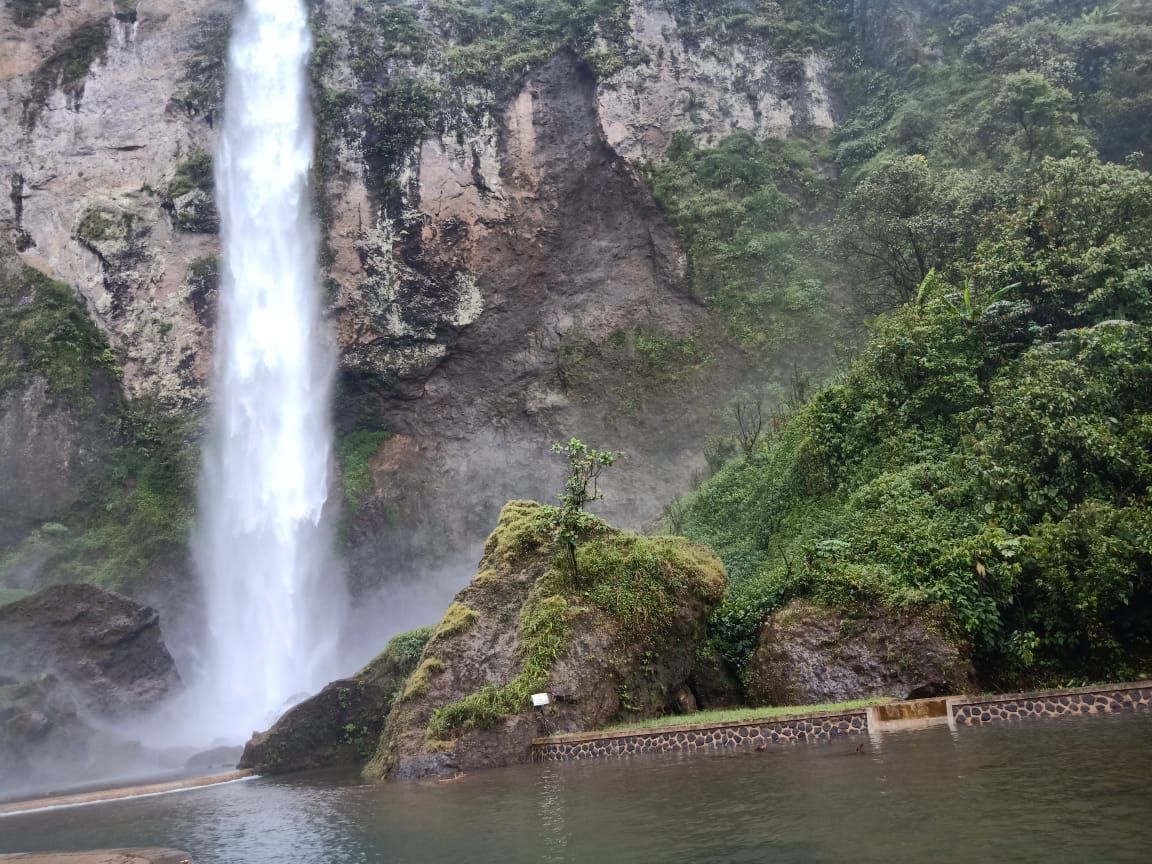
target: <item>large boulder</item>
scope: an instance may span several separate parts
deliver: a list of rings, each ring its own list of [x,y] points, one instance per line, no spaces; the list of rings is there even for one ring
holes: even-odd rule
[[[413,671],[432,632],[430,627],[395,636],[383,652],[354,677],[330,683],[318,694],[291,708],[268,731],[255,734],[245,747],[237,767],[263,774],[278,774],[337,765],[363,763],[373,754],[394,700],[408,675]]]
[[[162,639],[158,612],[122,596],[91,585],[58,585],[0,607],[0,669],[9,678],[31,680],[50,673],[72,692],[81,711],[108,717],[114,717],[149,709],[173,692],[180,684],[177,668]]]
[[[804,600],[796,600],[769,617],[760,630],[757,646],[744,672],[748,699],[753,706],[822,704],[881,696],[909,699],[963,692],[970,682],[972,671],[963,642],[951,635],[929,612],[895,611],[878,606],[854,611],[850,614]]]
[[[598,729],[610,723],[658,716],[691,707],[688,686],[710,613],[723,594],[726,579],[722,565],[714,555],[682,538],[637,536],[599,525],[579,544],[575,574],[552,539],[544,507],[530,502],[513,502],[505,506],[496,529],[488,540],[478,576],[456,597],[395,704],[376,753],[364,771],[368,779],[433,777],[527,761],[532,739],[541,733],[542,719],[533,714],[530,695],[540,691],[552,694],[546,722],[551,733]]]

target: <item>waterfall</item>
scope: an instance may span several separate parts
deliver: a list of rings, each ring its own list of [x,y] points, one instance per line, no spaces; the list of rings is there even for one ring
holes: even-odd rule
[[[197,688],[203,734],[238,740],[267,725],[287,703],[331,680],[346,598],[342,578],[332,560],[330,532],[323,515],[328,492],[332,437],[329,413],[333,360],[321,319],[317,235],[308,180],[315,146],[307,77],[311,40],[304,0],[247,0],[231,40],[223,126],[214,167],[223,249],[215,371],[213,427],[204,449],[199,524],[194,546],[205,595],[208,635],[202,682]]]

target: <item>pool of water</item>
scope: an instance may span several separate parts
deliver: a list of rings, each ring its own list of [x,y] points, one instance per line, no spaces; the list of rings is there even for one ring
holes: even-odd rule
[[[330,776],[261,779],[170,795],[0,819],[0,853],[152,845],[174,846],[191,852],[195,864],[298,862],[334,864],[517,864],[521,862],[660,862],[887,862],[942,860],[1026,862],[1149,862],[1152,853],[1152,715],[1058,721],[952,732],[942,728],[872,738],[856,753],[861,739],[755,753],[525,766],[473,775],[443,784],[366,786]]]

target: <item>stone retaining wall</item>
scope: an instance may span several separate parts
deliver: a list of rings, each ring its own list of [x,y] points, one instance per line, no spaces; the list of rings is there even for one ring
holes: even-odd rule
[[[1006,722],[1066,716],[1081,716],[1152,711],[1152,680],[1130,684],[1114,685],[981,697],[959,697],[948,700],[948,713],[951,724],[956,727],[967,727],[999,722]]]
[[[532,755],[533,761],[566,761],[651,753],[695,753],[728,750],[752,750],[807,741],[821,741],[843,736],[867,734],[866,711],[862,710],[816,713],[755,721],[740,721],[732,723],[672,726],[648,730],[562,735],[534,741]]]
[[[670,726],[640,730],[568,734],[536,739],[531,749],[534,762],[568,761],[656,753],[703,753],[730,750],[756,750],[802,742],[827,741],[837,737],[867,734],[886,725],[869,719],[870,712],[895,727],[909,720],[935,719],[939,700],[919,700],[905,703],[891,703],[872,709],[801,714],[754,721]],[[954,697],[946,700],[947,721],[955,728],[976,726],[989,723],[1066,716],[1090,716],[1119,713],[1152,712],[1152,681],[1006,695]]]

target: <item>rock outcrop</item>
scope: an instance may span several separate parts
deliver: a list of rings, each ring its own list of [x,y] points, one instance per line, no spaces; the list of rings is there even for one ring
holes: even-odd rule
[[[755,706],[820,704],[882,696],[910,699],[964,692],[973,674],[964,645],[922,612],[897,612],[877,607],[848,614],[804,600],[797,600],[770,616],[760,630],[757,647],[744,672],[749,703]]]
[[[431,627],[395,636],[384,651],[356,676],[331,683],[318,694],[291,708],[268,731],[256,734],[246,745],[237,767],[263,774],[279,774],[344,764],[362,764],[373,754],[394,700],[407,678],[415,668],[424,647],[432,633]]]
[[[317,178],[325,240],[325,291],[341,367],[336,412],[340,435],[390,433],[370,459],[354,507],[347,508],[347,570],[356,591],[438,576],[446,595],[463,581],[502,502],[515,496],[549,497],[560,472],[546,454],[550,442],[574,435],[630,453],[611,480],[605,514],[631,529],[644,526],[704,468],[701,443],[713,429],[714,410],[746,359],[725,347],[702,349],[691,364],[665,358],[675,385],[637,381],[638,346],[695,346],[711,326],[708,309],[686,286],[684,250],[643,180],[643,163],[660,158],[677,130],[706,146],[739,129],[762,137],[820,133],[833,125],[836,111],[823,58],[810,52],[785,56],[754,33],[696,36],[677,17],[686,6],[709,15],[708,4],[631,0],[618,10],[620,68],[600,68],[569,50],[533,60],[495,89],[452,81],[442,60],[460,48],[424,2],[403,3],[423,35],[373,34],[436,43],[425,61],[403,59],[426,52],[395,51],[377,81],[358,74],[352,53],[371,10],[352,0],[316,0],[310,5],[321,51],[314,70],[322,147]],[[210,177],[233,2],[150,0],[125,13],[107,0],[71,0],[25,15],[0,7],[0,228],[29,266],[69,285],[105,335],[125,393],[167,411],[189,416],[202,408],[209,371],[220,260]],[[401,77],[453,97],[382,165],[341,106],[365,106]],[[3,397],[16,435],[71,424],[30,385]],[[44,522],[62,521],[69,495],[56,495],[0,538],[0,547],[19,542]],[[73,492],[86,477],[87,456],[104,448],[105,432],[77,426],[76,469],[61,480]],[[585,358],[617,344],[631,347],[620,362],[602,362],[589,377]]]
[[[709,614],[722,595],[726,581],[722,564],[710,553],[681,538],[637,536],[602,526],[590,532],[578,549],[576,575],[559,553],[546,522],[547,510],[529,502],[513,502],[504,507],[498,526],[488,540],[478,574],[470,586],[460,592],[426,647],[419,664],[396,701],[376,753],[364,772],[370,778],[415,778],[440,776],[525,761],[543,720],[533,714],[530,697],[538,691],[552,694],[546,721],[551,732],[585,731],[615,722],[675,713],[690,678]]]
[[[181,682],[173,660],[164,644],[156,611],[112,592],[88,585],[60,585],[0,607],[0,669],[8,679],[35,680],[48,673],[72,693],[83,711],[109,717],[147,710],[174,692]]]

